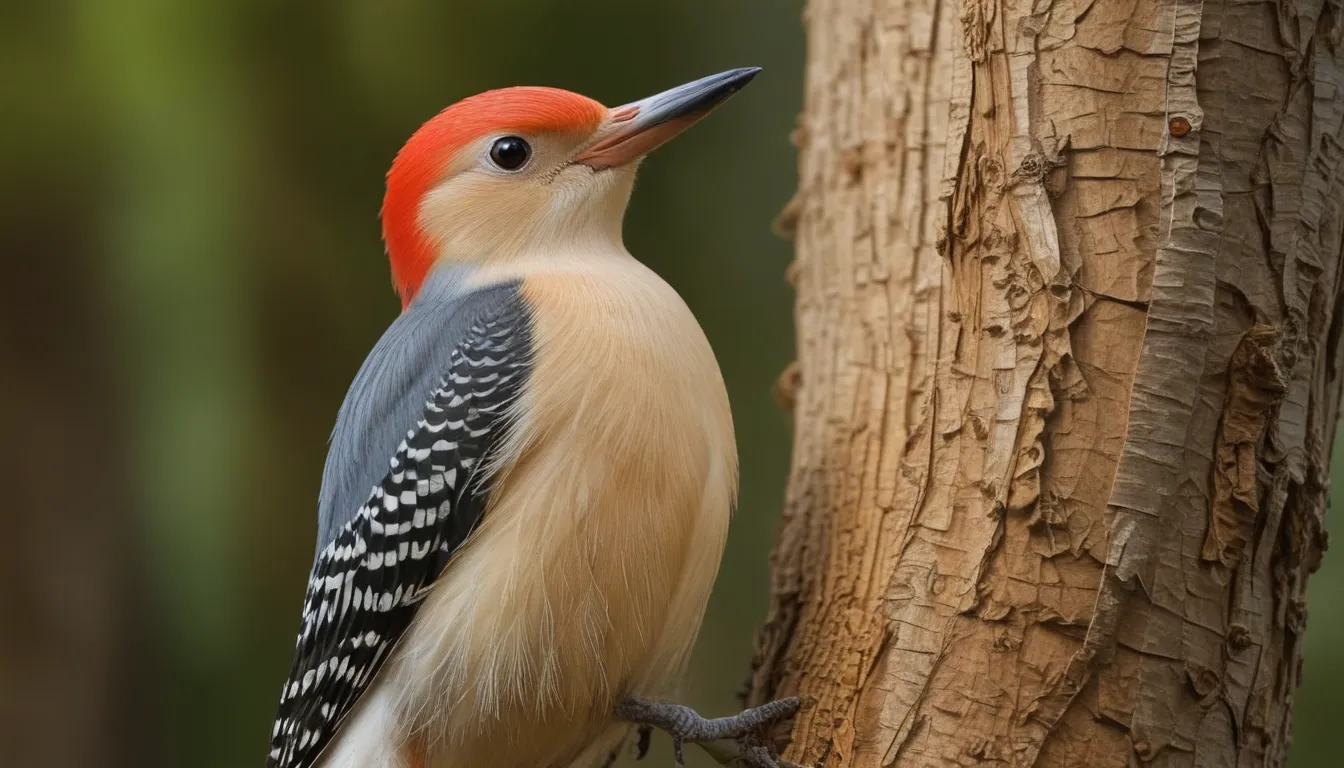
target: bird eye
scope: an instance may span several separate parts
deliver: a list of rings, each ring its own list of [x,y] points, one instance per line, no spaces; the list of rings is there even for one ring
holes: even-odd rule
[[[529,161],[531,153],[531,147],[525,140],[517,136],[507,136],[496,140],[490,148],[489,155],[492,162],[499,168],[506,171],[514,171],[519,169]]]

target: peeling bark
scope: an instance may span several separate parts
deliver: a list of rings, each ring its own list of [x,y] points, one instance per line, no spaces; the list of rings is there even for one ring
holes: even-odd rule
[[[786,757],[825,766],[1254,766],[1283,764],[1289,742],[1292,695],[1300,675],[1305,583],[1322,556],[1328,460],[1340,401],[1341,251],[1344,246],[1344,22],[1338,2],[1003,0],[810,0],[805,16],[809,49],[804,112],[794,138],[800,152],[800,188],[778,225],[795,236],[799,357],[779,388],[796,421],[793,464],[773,570],[773,598],[754,658],[749,704],[784,695],[803,696]]]

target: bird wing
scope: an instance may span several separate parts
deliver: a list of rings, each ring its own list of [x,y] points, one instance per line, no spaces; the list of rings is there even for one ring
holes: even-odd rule
[[[514,402],[527,376],[531,353],[530,315],[523,300],[515,293],[477,313],[453,348],[438,387],[428,394],[420,415],[390,459],[390,465],[358,511],[334,531],[334,535],[316,557],[306,594],[293,664],[282,693],[272,736],[267,768],[304,768],[312,766],[412,621],[419,601],[426,595],[450,558],[480,522],[489,495],[491,458],[510,432]]]

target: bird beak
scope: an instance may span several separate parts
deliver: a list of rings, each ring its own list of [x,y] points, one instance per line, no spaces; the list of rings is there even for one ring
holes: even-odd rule
[[[647,98],[609,110],[607,120],[589,145],[575,158],[575,162],[599,169],[620,166],[642,157],[673,138],[703,117],[751,81],[759,71],[759,66],[729,70],[688,83]]]

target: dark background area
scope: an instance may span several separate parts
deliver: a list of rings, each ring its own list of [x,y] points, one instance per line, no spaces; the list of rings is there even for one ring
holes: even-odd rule
[[[775,378],[792,357],[791,293],[782,276],[792,247],[771,234],[769,222],[793,192],[795,155],[787,140],[800,105],[803,46],[800,0],[680,0],[666,3],[578,0],[0,0],[0,249],[6,264],[0,286],[0,579],[0,764],[8,766],[260,766],[290,654],[312,547],[315,502],[327,436],[341,397],[365,353],[397,311],[376,221],[384,173],[404,138],[444,105],[487,88],[518,84],[559,85],[616,105],[721,69],[755,64],[766,69],[747,91],[645,163],[627,221],[626,245],[680,291],[702,322],[718,354],[732,396],[742,455],[742,501],[693,663],[687,701],[711,714],[727,714],[747,673],[752,633],[765,611],[768,554],[788,463],[790,424],[770,395]],[[1332,765],[1344,671],[1344,565],[1330,555],[1312,586],[1305,683],[1298,697],[1294,768]],[[664,742],[653,761],[671,762]]]

